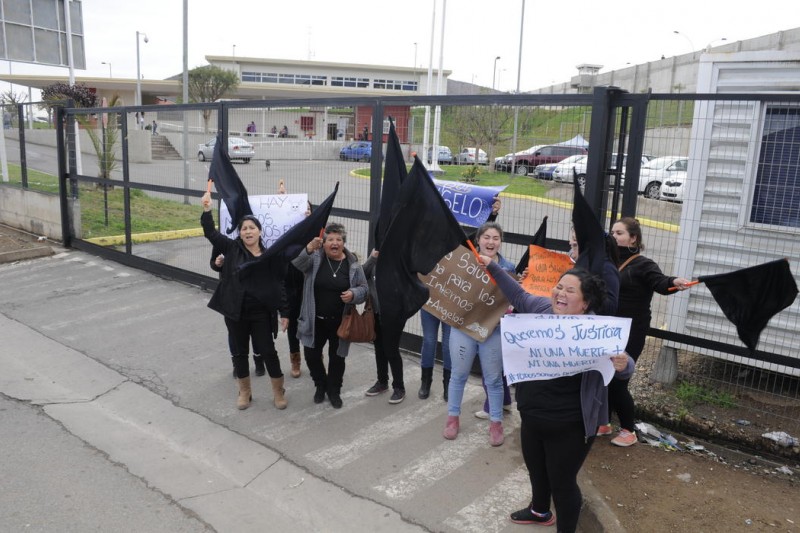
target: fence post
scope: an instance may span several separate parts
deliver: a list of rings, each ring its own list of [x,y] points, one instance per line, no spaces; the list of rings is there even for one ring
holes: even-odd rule
[[[651,382],[657,382],[667,384],[673,384],[677,377],[678,372],[677,349],[670,347],[662,346],[657,358],[651,374]]]

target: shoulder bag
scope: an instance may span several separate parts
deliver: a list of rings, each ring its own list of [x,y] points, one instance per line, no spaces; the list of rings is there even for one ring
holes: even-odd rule
[[[337,332],[338,338],[351,342],[372,342],[375,338],[375,321],[370,298],[368,296],[363,312],[359,313],[355,305],[349,304]]]

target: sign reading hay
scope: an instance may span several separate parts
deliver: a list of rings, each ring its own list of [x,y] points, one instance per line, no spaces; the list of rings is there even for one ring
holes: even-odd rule
[[[564,272],[574,267],[572,260],[565,254],[551,251],[536,245],[529,245],[528,275],[521,285],[528,293],[539,296],[549,297],[553,288],[558,282]]]
[[[443,322],[458,329],[479,342],[484,342],[494,330],[502,317],[507,312],[509,305],[508,301],[476,259],[470,250],[462,245],[443,257],[428,275],[419,274],[420,280],[428,286],[430,295],[424,309],[438,318]]]
[[[304,219],[307,207],[307,194],[285,194],[249,196],[249,202],[253,213],[262,225],[262,241],[267,249],[293,226]],[[220,208],[220,228],[228,228],[232,225],[229,212],[224,202]],[[230,237],[235,239],[238,235],[238,231],[234,230]]]
[[[607,386],[615,372],[610,357],[623,353],[629,337],[631,318],[626,318],[590,315],[551,315],[513,314],[502,318],[501,327],[503,366],[509,384],[525,381],[545,380],[572,375],[591,370],[598,370],[603,376],[604,382]]]

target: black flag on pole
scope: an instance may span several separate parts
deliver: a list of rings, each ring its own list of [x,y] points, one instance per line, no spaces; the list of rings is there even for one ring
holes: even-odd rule
[[[382,187],[380,209],[375,227],[375,248],[380,250],[393,215],[392,209],[401,186],[408,174],[399,139],[396,132],[394,121],[389,117],[390,124]]]
[[[232,164],[226,150],[222,150],[223,143],[222,136],[218,135],[215,143],[212,160],[209,170],[208,179],[213,181],[215,186],[227,208],[231,218],[231,227],[224,230],[228,234],[232,233],[244,216],[253,214],[250,204],[247,191]]]
[[[699,277],[698,281],[705,284],[727,318],[736,326],[739,337],[751,352],[755,352],[761,332],[773,316],[793,303],[798,293],[798,287],[790,270],[788,260],[782,259],[726,273]]]
[[[529,244],[539,246],[546,249],[547,217],[545,215],[537,231],[531,239]],[[529,257],[529,246],[527,246],[522,257],[515,268],[516,273],[520,274],[528,267]]]
[[[412,168],[401,186],[392,210],[394,215],[385,236],[376,267],[376,287],[381,310],[381,319],[394,323],[402,323],[418,311],[427,300],[429,295],[428,289],[417,277],[418,273],[426,274],[431,271],[439,260],[465,240],[466,236],[450,210],[444,202],[419,158],[415,157]]]
[[[598,276],[603,276],[606,255],[605,232],[581,191],[578,180],[574,180],[574,199],[572,217],[573,224],[579,249],[579,256],[576,262],[576,266],[581,267]]]

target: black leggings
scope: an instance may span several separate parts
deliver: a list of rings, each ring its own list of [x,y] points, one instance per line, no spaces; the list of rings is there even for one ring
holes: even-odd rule
[[[549,512],[551,497],[555,506],[558,533],[573,533],[576,529],[582,503],[582,495],[577,482],[577,475],[594,441],[594,436],[586,438],[582,421],[570,422],[556,422],[542,419],[521,413],[521,446],[524,460],[530,476],[533,497],[531,503],[532,509],[539,513]]]
[[[254,352],[262,356],[265,362],[267,371],[271,378],[279,378],[283,376],[280,365],[272,334],[272,325],[271,314],[265,307],[244,305],[238,322],[225,317],[225,321],[228,331],[236,377],[241,379],[249,376],[248,354],[251,338]]]
[[[315,319],[314,334],[315,343],[314,347],[304,346],[304,354],[309,371],[316,387],[320,387],[329,391],[339,393],[341,389],[346,365],[345,358],[338,355],[339,339],[337,331],[341,321],[341,316],[333,319]],[[327,374],[323,359],[323,349],[326,343],[328,344],[328,365]]]
[[[290,353],[296,353],[300,352],[300,342],[297,337],[298,325],[298,320],[302,304],[302,290],[287,290],[287,297],[289,308],[289,313],[288,318],[289,320],[287,332]]]
[[[619,379],[614,377],[609,384],[608,389],[609,421],[613,412],[617,413],[621,427],[631,432],[634,431],[635,404],[629,389],[629,379]],[[626,351],[636,363],[643,349],[646,338],[646,329],[636,328],[632,328],[630,332],[629,340],[626,347]]]
[[[380,315],[375,314],[375,322],[376,336],[374,343],[375,355],[378,381],[388,385],[389,375],[389,367],[391,367],[392,377],[392,388],[404,390],[403,367],[403,362],[399,350],[400,338],[405,327],[401,326],[388,324],[383,324],[380,319]]]

